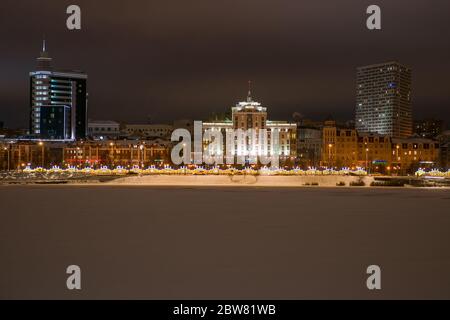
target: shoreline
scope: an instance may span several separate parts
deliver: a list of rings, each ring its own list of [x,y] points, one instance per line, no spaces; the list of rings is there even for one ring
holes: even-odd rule
[[[436,182],[425,184],[425,180],[414,177],[389,177],[367,176],[251,176],[253,175],[219,176],[205,175],[201,176],[159,175],[143,175],[141,176],[102,176],[79,177],[71,179],[26,179],[28,178],[21,179],[0,181],[0,186],[56,186],[119,187],[170,187],[215,188],[300,188],[317,189],[321,188],[346,189],[366,188],[383,189],[412,189],[445,190],[450,188],[450,181],[446,179],[440,182],[440,186]],[[393,181],[401,184],[397,185],[392,184]],[[384,185],[386,182],[391,184]]]

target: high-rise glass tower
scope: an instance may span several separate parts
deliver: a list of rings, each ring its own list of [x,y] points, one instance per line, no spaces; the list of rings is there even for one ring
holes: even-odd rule
[[[409,137],[412,133],[411,81],[411,69],[397,62],[389,62],[360,67],[357,70],[356,107],[356,128],[359,132],[370,133],[375,133],[397,137]]]
[[[75,71],[66,72],[53,70],[52,65],[52,58],[49,57],[44,39],[41,55],[37,60],[37,70],[30,73],[30,134],[37,139],[56,140],[74,140],[85,139],[87,134],[87,75],[81,72]]]

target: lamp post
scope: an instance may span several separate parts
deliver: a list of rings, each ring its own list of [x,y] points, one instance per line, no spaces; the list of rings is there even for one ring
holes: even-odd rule
[[[328,145],[329,153],[329,161],[328,163],[331,169],[331,150],[333,146],[331,143]]]
[[[369,148],[366,148],[366,170],[369,174],[370,172],[369,173],[368,163],[368,156]]]
[[[45,157],[44,152],[45,152],[44,148],[44,144],[41,140],[41,142],[39,142],[39,146],[41,146],[41,167],[44,168],[44,155]]]
[[[115,167],[114,166],[114,156],[115,158],[114,151],[114,144],[112,141],[110,144],[111,148],[110,157],[111,164],[111,168]]]
[[[142,144],[140,145],[141,157],[141,167],[144,168],[144,145]]]
[[[400,166],[400,161],[399,152],[400,146],[398,145],[396,145],[396,155],[397,171],[396,169],[398,175],[398,169]]]

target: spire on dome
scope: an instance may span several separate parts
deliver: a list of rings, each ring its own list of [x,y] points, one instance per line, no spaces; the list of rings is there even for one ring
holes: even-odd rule
[[[248,89],[247,102],[251,102],[253,101],[252,97],[251,86],[251,81],[248,81]]]

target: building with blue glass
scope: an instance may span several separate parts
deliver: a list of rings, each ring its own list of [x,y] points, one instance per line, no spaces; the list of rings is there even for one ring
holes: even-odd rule
[[[87,133],[87,74],[77,71],[57,71],[52,69],[52,58],[49,57],[44,40],[42,51],[40,56],[37,60],[37,70],[30,73],[30,134],[33,138],[45,140],[65,140],[69,141],[86,139]]]

